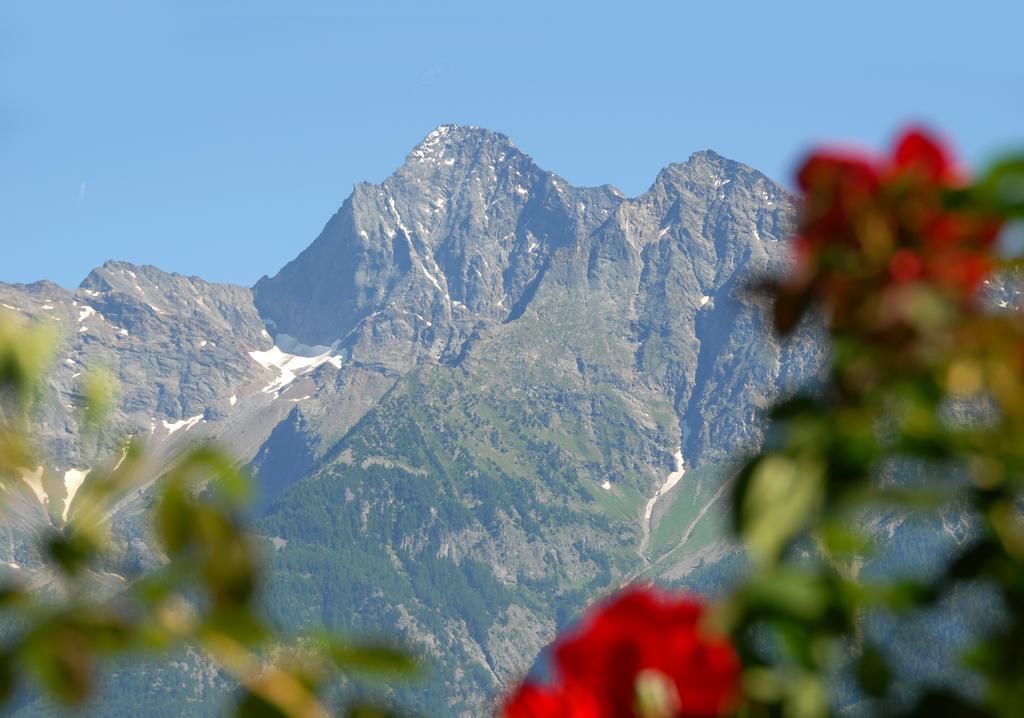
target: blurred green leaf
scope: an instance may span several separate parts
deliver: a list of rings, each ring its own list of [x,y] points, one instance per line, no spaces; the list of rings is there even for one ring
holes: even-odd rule
[[[750,610],[772,616],[782,616],[810,623],[821,620],[829,606],[830,592],[828,587],[817,575],[794,568],[787,568],[770,572],[763,572],[752,578],[744,588],[740,596]]]
[[[848,558],[856,556],[864,556],[872,550],[872,540],[862,532],[847,523],[836,520],[825,521],[822,530],[822,539],[829,556],[840,558]]]
[[[8,583],[0,587],[0,609],[9,609],[19,604],[23,604],[29,597],[24,588],[16,583]]]
[[[256,645],[271,638],[272,633],[261,619],[248,607],[236,607],[229,610],[215,611],[205,618],[200,630],[202,635],[216,634],[246,645]]]
[[[6,701],[23,672],[36,679],[46,693],[67,704],[80,705],[90,694],[100,659],[137,650],[165,651],[184,646],[205,651],[225,674],[238,680],[244,691],[238,714],[285,716],[289,718],[327,718],[316,692],[336,670],[333,664],[382,676],[409,673],[413,662],[398,650],[379,644],[343,642],[290,646],[260,618],[255,600],[261,579],[259,554],[242,521],[251,483],[234,458],[209,444],[190,448],[176,458],[162,477],[144,476],[148,463],[139,441],[127,440],[108,466],[92,466],[63,526],[38,537],[48,573],[56,569],[60,589],[44,595],[11,583],[0,588],[0,607],[9,621],[0,650],[0,703]],[[51,326],[31,325],[12,314],[0,312],[0,474],[8,491],[31,498],[22,477],[29,467],[38,466],[30,439],[31,406],[44,386],[46,364],[54,352],[56,335]],[[166,563],[133,579],[116,598],[92,596],[88,566],[108,563],[109,508],[134,488],[153,485],[153,530]],[[113,375],[96,369],[87,372],[80,385],[84,430],[99,433],[117,394]]]
[[[413,675],[417,670],[416,661],[405,651],[380,643],[355,643],[333,639],[328,642],[328,655],[339,668],[374,673]]]
[[[167,481],[164,486],[155,510],[155,529],[163,548],[172,558],[179,554],[188,546],[193,534],[194,520],[194,506],[186,486],[180,481]]]
[[[102,427],[115,403],[117,392],[117,380],[109,370],[97,367],[92,367],[85,371],[80,381],[80,388],[82,399],[82,422],[83,430],[89,432],[96,432]]]
[[[0,653],[0,705],[10,699],[15,691],[17,680],[15,658],[8,652]]]
[[[879,605],[893,612],[905,612],[919,607],[933,604],[940,596],[939,587],[935,585],[907,579],[885,584],[881,586],[865,586],[865,593],[873,604]]]
[[[787,702],[785,714],[788,718],[825,718],[828,714],[828,696],[821,677],[810,673],[803,673],[792,678],[787,686]]]
[[[948,689],[932,689],[925,692],[909,712],[907,718],[991,718],[991,713],[976,705],[970,703],[962,696]]]
[[[398,714],[390,709],[373,704],[361,703],[360,704],[349,707],[345,714],[346,718],[397,718]]]
[[[56,327],[50,324],[36,323],[30,324],[13,312],[0,308],[0,392],[12,394],[17,403],[16,410],[25,411],[37,395],[56,350],[58,334]]]
[[[892,680],[892,672],[885,658],[877,648],[871,645],[867,645],[863,649],[857,662],[856,673],[858,683],[863,691],[868,695],[874,697],[881,697],[887,692]]]
[[[805,457],[795,459],[779,454],[763,456],[751,467],[739,509],[741,535],[755,556],[763,561],[772,562],[799,531],[805,528],[813,515],[819,510],[823,497],[823,466],[817,458]]]
[[[71,704],[80,704],[87,698],[91,688],[95,657],[87,636],[72,623],[57,622],[33,633],[26,645],[25,650],[28,666],[47,690],[60,701]]]
[[[239,718],[292,718],[287,714],[275,705],[267,701],[262,697],[247,690],[243,690],[241,699],[237,699],[233,715]]]
[[[69,576],[77,576],[82,569],[96,557],[98,548],[96,544],[84,535],[78,532],[65,533],[54,532],[45,540],[44,547],[45,553],[54,564],[65,574]]]
[[[1004,217],[1024,217],[1024,156],[1015,156],[1002,159],[977,178],[970,188],[950,193],[947,203],[952,207],[965,210],[974,210],[979,209]]]
[[[947,568],[948,577],[955,580],[973,579],[984,575],[1001,558],[1002,553],[993,541],[986,539],[982,539],[967,547]]]

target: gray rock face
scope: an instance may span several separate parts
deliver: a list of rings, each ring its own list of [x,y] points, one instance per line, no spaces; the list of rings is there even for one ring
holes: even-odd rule
[[[349,353],[338,377],[385,376],[390,385],[268,514],[264,530],[286,540],[279,577],[290,586],[301,579],[286,568],[311,549],[303,543],[312,533],[329,545],[360,545],[393,573],[388,585],[414,584],[413,596],[385,592],[378,600],[373,625],[393,625],[436,654],[438,671],[450,677],[444,703],[453,714],[479,715],[502,683],[526,668],[538,643],[595,595],[637,575],[683,580],[695,567],[730,554],[722,524],[727,461],[761,441],[759,413],[781,392],[808,378],[820,364],[820,351],[807,331],[786,345],[772,339],[763,309],[745,289],[749,280],[785,268],[793,200],[780,186],[743,165],[706,151],[663,170],[645,194],[629,200],[613,188],[576,188],[537,167],[500,135],[470,128],[440,127],[381,185],[360,185],[312,246],[274,277],[256,284],[256,303],[275,330],[305,344],[331,345]],[[361,566],[338,557],[322,563],[324,581],[310,591],[308,603],[331,616],[340,602],[329,576],[339,572],[361,581]],[[486,608],[466,609],[462,597],[430,583],[423,566],[471,575],[485,597]],[[678,452],[691,478],[661,491]],[[334,507],[322,521],[305,513],[311,505]],[[278,438],[283,448],[298,435],[293,428]],[[475,620],[455,626],[452,616]]]
[[[784,345],[771,337],[763,310],[745,289],[748,279],[784,268],[794,205],[785,190],[753,169],[706,151],[661,171],[648,191],[631,200],[613,187],[577,188],[539,167],[504,136],[483,129],[445,125],[430,133],[383,184],[359,184],[314,242],[272,278],[261,278],[252,291],[118,263],[106,263],[71,293],[49,284],[0,287],[0,302],[68,327],[55,400],[42,419],[55,470],[84,465],[89,457],[75,439],[74,377],[86,364],[105,363],[118,376],[122,389],[111,433],[141,433],[167,455],[187,440],[218,438],[253,466],[264,489],[260,530],[273,541],[275,564],[270,600],[280,622],[300,630],[309,620],[399,631],[434,657],[440,687],[409,696],[418,709],[454,715],[481,715],[500,685],[522,672],[554,630],[598,594],[638,575],[684,580],[694,567],[730,554],[721,521],[727,461],[762,440],[759,413],[780,393],[812,376],[822,358],[809,332]],[[140,516],[141,499],[118,508],[125,515]],[[72,502],[55,488],[54,507]]]
[[[222,420],[236,407],[228,398],[262,377],[265,371],[247,352],[271,346],[271,342],[253,305],[251,291],[119,262],[109,262],[92,272],[74,292],[45,281],[25,286],[0,284],[0,303],[5,311],[15,311],[35,320],[55,324],[62,339],[49,378],[50,388],[36,414],[39,468],[29,467],[39,478],[22,480],[15,502],[6,502],[0,525],[0,556],[19,571],[31,571],[33,585],[48,586],[53,578],[41,570],[36,538],[41,529],[62,526],[74,513],[78,480],[89,481],[81,472],[110,460],[126,435],[142,438],[150,449],[153,476],[112,509],[111,520],[121,526],[126,566],[109,566],[110,571],[96,576],[98,593],[120,590],[129,565],[142,565],[153,558],[137,527],[146,500],[143,494],[176,448],[188,440],[216,436],[229,423]],[[81,387],[88,371],[102,367],[116,379],[116,401],[100,437],[81,434]],[[236,440],[233,445],[244,451],[246,442]]]
[[[556,251],[574,244],[604,222],[622,198],[612,187],[578,189],[538,167],[503,135],[475,128],[440,126],[409,154],[404,165],[381,185],[359,184],[313,244],[271,279],[263,278],[254,289],[257,308],[276,330],[309,345],[340,343],[357,360],[381,362],[402,370],[414,365],[421,356],[448,361],[458,355],[476,328],[511,319],[524,310]],[[394,348],[400,337],[403,350]]]
[[[733,448],[740,434],[756,441],[754,411],[764,404],[778,377],[794,367],[782,358],[783,349],[765,340],[764,320],[743,293],[745,279],[785,264],[785,239],[792,226],[792,198],[780,187],[756,171],[707,151],[662,171],[649,191],[630,201],[613,187],[577,188],[541,169],[503,135],[476,128],[440,126],[408,155],[404,165],[380,185],[360,184],[309,248],[272,278],[263,278],[254,289],[256,305],[275,333],[308,345],[334,345],[346,352],[354,369],[400,374],[420,365],[460,363],[474,342],[529,313],[559,318],[553,336],[585,315],[592,336],[614,337],[627,346],[633,357],[604,366],[593,362],[590,375],[641,375],[659,383],[670,395],[683,423],[691,462],[717,446],[717,457]]]
[[[164,436],[168,425],[197,416],[207,421],[223,414],[230,408],[228,398],[240,384],[255,377],[260,369],[246,352],[269,347],[271,341],[253,305],[250,289],[209,283],[199,278],[169,274],[152,267],[137,267],[126,263],[110,262],[90,273],[77,290],[68,291],[47,282],[28,285],[0,285],[0,303],[38,320],[57,324],[63,337],[59,361],[51,374],[57,397],[44,413],[44,431],[51,460],[66,467],[87,459],[77,441],[76,403],[80,378],[85,369],[100,367],[110,371],[117,380],[120,398],[108,434]]]
[[[692,466],[708,457],[719,458],[758,438],[756,413],[775,392],[780,371],[780,346],[770,338],[761,310],[747,293],[746,284],[761,275],[777,271],[786,263],[786,238],[792,223],[792,198],[777,185],[752,169],[705,151],[662,171],[649,191],[635,199],[621,202],[612,216],[596,230],[559,271],[559,281],[545,288],[545,300],[554,312],[556,304],[583,307],[594,323],[588,331],[592,336],[613,337],[633,355],[630,363],[618,354],[604,365],[595,357],[596,366],[607,373],[656,383],[675,407],[685,441],[684,454]],[[557,298],[561,286],[571,288],[569,302]]]
[[[117,346],[110,355],[123,385],[131,388],[132,404],[123,406],[126,411],[146,411],[176,419],[227,410],[226,400],[241,381],[253,375],[255,367],[247,352],[266,348],[271,344],[263,322],[254,309],[250,290],[236,286],[212,284],[198,278],[165,273],[150,267],[132,267],[111,262],[92,272],[81,285],[79,295],[86,294],[108,327],[123,327],[126,346]],[[92,334],[86,333],[81,338],[91,341]]]

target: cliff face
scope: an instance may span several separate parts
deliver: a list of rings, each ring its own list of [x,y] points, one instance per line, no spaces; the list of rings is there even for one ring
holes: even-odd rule
[[[109,365],[122,387],[109,435],[144,434],[159,458],[191,439],[219,439],[253,467],[263,491],[258,529],[267,539],[274,566],[268,604],[282,624],[297,630],[312,621],[361,630],[399,630],[435,665],[431,686],[412,686],[403,699],[430,714],[480,715],[501,685],[519,675],[559,626],[600,593],[640,575],[679,581],[733,553],[721,521],[730,458],[762,439],[758,411],[820,366],[820,351],[809,335],[781,345],[769,335],[763,310],[744,290],[748,279],[785,267],[793,200],[781,187],[748,167],[706,151],[664,169],[647,192],[631,200],[611,186],[579,189],[539,167],[503,135],[476,128],[442,126],[431,132],[383,184],[359,184],[312,244],[272,278],[263,278],[251,291],[112,262],[93,272],[74,293],[50,285],[0,286],[0,302],[65,326],[64,362],[55,372],[56,398],[40,418],[53,473],[86,466],[91,456],[75,437],[74,382],[82,366]],[[221,684],[189,680],[203,673],[195,660],[155,669],[201,712]],[[134,536],[120,575],[147,561],[143,493],[118,509]],[[60,523],[59,506],[74,511],[73,500],[44,493],[36,521]],[[32,568],[12,537],[8,557]]]

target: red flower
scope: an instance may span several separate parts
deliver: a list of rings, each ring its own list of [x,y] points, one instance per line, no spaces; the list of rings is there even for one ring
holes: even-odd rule
[[[804,253],[817,248],[826,241],[844,241],[848,238],[851,219],[864,210],[876,195],[880,186],[880,178],[874,163],[870,158],[847,152],[823,152],[811,156],[799,171],[798,182],[805,195],[803,224],[800,237]]]
[[[909,128],[899,139],[894,150],[891,164],[893,169],[899,172],[912,172],[919,173],[921,177],[931,182],[947,185],[953,185],[961,183],[961,177],[950,154],[936,139],[920,128]]]
[[[809,156],[796,177],[804,195],[800,228],[794,246],[798,263],[781,297],[804,301],[818,299],[829,309],[834,326],[841,327],[851,322],[876,321],[878,329],[894,318],[884,317],[871,310],[875,295],[895,285],[921,281],[966,308],[996,263],[992,246],[1001,226],[1000,219],[967,209],[950,208],[946,203],[947,191],[961,187],[964,180],[949,152],[931,134],[913,127],[898,139],[889,158],[841,151],[822,151]],[[777,324],[784,330],[799,318],[800,310],[783,312]],[[868,309],[862,312],[856,304],[861,303]]]
[[[701,604],[689,598],[678,598],[651,588],[633,587],[590,612],[576,631],[556,642],[555,659],[559,681],[549,692],[528,684],[517,692],[503,714],[505,718],[547,718],[551,717],[644,718],[638,710],[638,689],[655,688],[659,715],[681,718],[721,716],[736,706],[740,661],[727,639],[706,634],[699,625],[704,610]]]
[[[909,249],[901,249],[894,254],[889,264],[889,269],[892,276],[897,282],[905,282],[914,280],[920,277],[922,272],[922,262],[920,256],[915,252]]]
[[[877,163],[871,156],[850,151],[834,150],[816,153],[807,159],[798,173],[798,185],[805,192],[828,186],[835,190],[839,196],[847,196],[851,194],[869,195],[877,189],[879,182],[879,175],[876,167]]]
[[[546,688],[528,682],[522,684],[506,702],[502,711],[503,718],[602,718],[605,714],[595,697],[580,689],[574,690],[561,686]]]

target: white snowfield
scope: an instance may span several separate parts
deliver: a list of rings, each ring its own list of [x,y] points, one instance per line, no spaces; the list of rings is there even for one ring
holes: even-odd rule
[[[271,393],[278,392],[295,380],[298,376],[307,373],[328,362],[335,367],[340,369],[343,359],[342,355],[334,355],[335,346],[313,348],[323,352],[314,356],[304,356],[287,353],[276,345],[265,351],[252,351],[248,352],[251,358],[266,369],[277,370],[278,377],[262,389],[261,393]]]
[[[162,421],[162,425],[168,430],[168,436],[169,436],[182,429],[186,430],[190,429],[203,420],[203,413],[192,417],[174,422]]]
[[[668,474],[662,484],[648,501],[645,507],[643,518],[641,524],[641,540],[637,550],[638,554],[643,558],[650,541],[651,527],[651,519],[656,502],[674,487],[682,478],[685,473],[684,462],[680,448],[674,454],[676,467],[674,471]]]
[[[65,470],[64,475],[65,496],[63,502],[62,514],[63,521],[67,521],[71,503],[90,471],[89,469],[72,469]],[[42,465],[30,471],[25,469],[20,470],[20,477],[31,490],[41,505],[46,506],[49,502],[50,498],[43,486],[42,481],[45,469]]]
[[[82,485],[90,470],[70,469],[64,472],[65,498],[62,516],[65,523],[67,522],[70,507],[73,499],[79,489]]]
[[[655,505],[658,499],[672,489],[681,479],[685,473],[685,469],[683,465],[683,459],[680,448],[675,454],[676,470],[670,473],[666,478],[662,485],[649,500],[645,508],[644,521],[649,522]]]
[[[46,503],[46,495],[42,485],[42,479],[44,472],[44,467],[40,466],[31,471],[23,469],[21,471],[21,478],[26,483],[36,496],[41,505]]]

